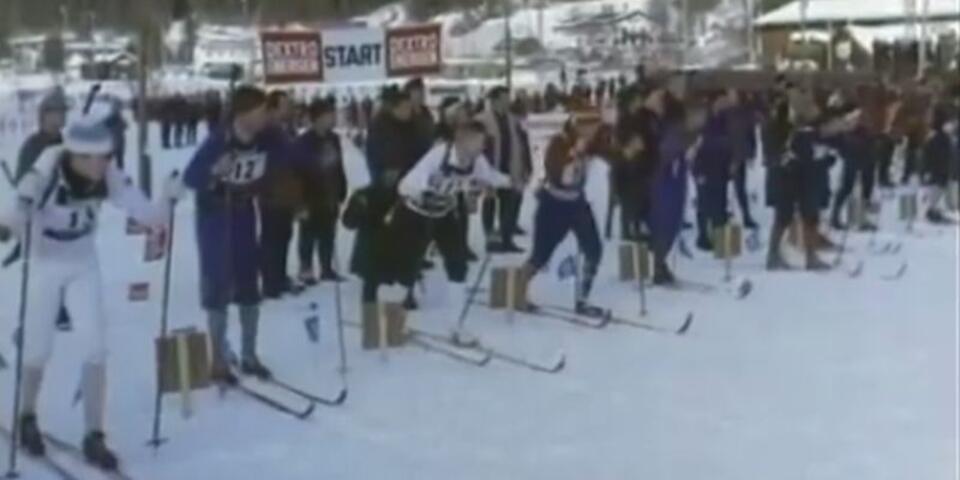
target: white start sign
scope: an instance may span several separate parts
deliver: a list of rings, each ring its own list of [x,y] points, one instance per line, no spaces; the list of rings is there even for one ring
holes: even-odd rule
[[[385,32],[381,29],[351,28],[349,29],[325,30],[321,33],[322,39],[322,59],[324,74],[324,80],[329,82],[348,81],[358,81],[383,78],[387,77],[386,62]]]

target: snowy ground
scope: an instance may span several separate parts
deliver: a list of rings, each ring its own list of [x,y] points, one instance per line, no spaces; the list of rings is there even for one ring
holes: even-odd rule
[[[142,265],[142,238],[125,236],[122,215],[106,208],[99,239],[108,299],[111,350],[108,431],[129,472],[137,479],[496,479],[845,480],[956,479],[957,419],[957,231],[919,227],[924,238],[905,236],[889,202],[878,240],[902,240],[905,246],[898,257],[868,254],[868,236],[852,235],[852,257],[866,260],[865,274],[855,281],[842,274],[764,273],[759,251],[735,262],[736,273],[754,280],[755,293],[745,302],[727,295],[649,291],[650,322],[674,329],[690,310],[697,316],[691,332],[683,338],[614,326],[604,331],[589,331],[551,321],[518,316],[511,324],[503,314],[474,309],[469,325],[488,343],[541,360],[552,360],[561,350],[569,357],[567,370],[553,377],[494,363],[480,370],[414,349],[391,352],[387,360],[359,349],[359,332],[347,329],[350,399],[341,409],[322,409],[308,422],[288,419],[234,394],[198,393],[194,418],[181,419],[177,397],[165,401],[164,434],[171,440],[157,454],[143,445],[150,433],[154,389],[153,342],[158,327],[161,265]],[[339,388],[332,288],[323,286],[295,299],[265,305],[261,354],[278,375],[322,394],[334,394]],[[40,419],[46,428],[72,440],[82,435],[82,410],[70,406],[79,375],[79,351],[63,333],[43,391]],[[192,203],[185,200],[178,210],[171,322],[174,328],[204,324],[198,301]],[[636,317],[639,309],[636,287],[616,281],[614,243],[609,243],[595,298],[625,316]],[[9,359],[15,354],[8,340],[15,322],[19,269],[0,271],[0,352]],[[706,255],[691,260],[678,257],[676,271],[682,278],[722,285],[723,266]],[[445,331],[444,313],[458,307],[444,305],[438,282],[428,280],[427,314],[414,315],[413,322],[435,331]],[[539,279],[532,291],[538,300],[568,304],[572,287],[549,275]],[[319,301],[324,319],[319,349],[307,342],[302,323],[309,302]],[[10,370],[0,373],[0,421],[8,426],[12,378]],[[152,302],[133,304],[126,301],[130,281],[152,281]],[[187,150],[171,153],[155,152],[157,175],[186,163]],[[605,175],[600,167],[589,185],[596,212],[605,212]],[[358,282],[350,281],[343,290],[347,319],[357,320]],[[363,182],[362,161],[357,152],[349,152],[351,185]],[[910,272],[898,283],[879,279],[899,267],[902,258],[910,260]],[[42,480],[56,477],[29,461],[23,466],[24,478]],[[353,240],[347,232],[340,237],[340,263],[347,261]],[[13,159],[16,145],[6,140],[0,146],[0,158]],[[752,182],[758,190],[763,171],[752,171]],[[523,206],[528,228],[534,201]],[[475,218],[473,247],[482,250]],[[101,479],[97,473],[83,469],[82,478]],[[573,251],[573,242],[563,245],[560,255]],[[0,441],[0,453],[5,460],[8,444]]]

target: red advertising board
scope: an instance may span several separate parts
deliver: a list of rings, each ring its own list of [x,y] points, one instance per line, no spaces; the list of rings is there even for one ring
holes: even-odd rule
[[[261,39],[263,54],[263,61],[264,81],[269,84],[299,82],[318,82],[323,80],[323,70],[321,61],[321,42],[319,32],[261,32]]]
[[[429,24],[388,29],[386,37],[387,45],[387,76],[426,75],[440,73],[442,62],[441,40],[442,36],[440,24]]]

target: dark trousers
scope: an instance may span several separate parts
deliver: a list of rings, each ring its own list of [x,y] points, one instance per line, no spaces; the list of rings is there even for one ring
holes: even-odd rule
[[[697,222],[700,237],[706,239],[712,238],[713,229],[726,225],[729,217],[726,184],[726,180],[708,178],[697,181]]]
[[[173,130],[173,139],[174,147],[179,148],[183,146],[184,134],[186,129],[184,123],[179,121],[174,124]]]
[[[856,159],[845,159],[843,163],[843,168],[840,187],[834,200],[832,216],[834,220],[838,220],[842,209],[853,192],[855,188],[858,177],[861,178],[869,171]],[[862,197],[867,198],[864,193]]]
[[[462,235],[462,225],[455,210],[440,218],[430,218],[413,211],[404,205],[397,208],[393,219],[390,234],[396,236],[396,247],[401,253],[398,257],[401,284],[409,288],[413,286],[420,274],[422,261],[430,244],[435,244],[443,259],[445,269],[449,280],[455,283],[464,283],[467,273],[467,250],[465,239]]]
[[[313,271],[315,252],[323,272],[333,272],[333,254],[336,243],[336,229],[339,216],[338,211],[339,207],[334,208],[319,208],[311,210],[307,219],[300,223],[300,232],[298,242],[298,252],[301,271]]]
[[[466,196],[461,194],[458,198],[457,205],[457,220],[459,224],[459,233],[466,248],[469,252],[469,236],[470,214],[470,208]]]
[[[282,293],[289,288],[289,280],[287,274],[287,261],[293,230],[293,212],[287,208],[261,207],[260,218],[261,276],[264,294],[270,296]]]
[[[162,148],[167,149],[171,148],[171,141],[172,127],[171,123],[167,121],[163,121],[161,124],[161,140]]]
[[[482,219],[485,232],[489,237],[494,232],[499,232],[499,240],[504,244],[512,244],[516,231],[518,219],[522,203],[522,193],[509,189],[503,189],[496,192],[496,198],[485,197],[482,207]],[[495,220],[498,221],[499,231],[494,228]]]
[[[539,202],[535,218],[535,228],[533,236],[533,249],[528,265],[535,271],[540,271],[546,266],[559,244],[572,232],[576,238],[580,252],[585,259],[585,263],[580,271],[576,302],[583,301],[589,296],[602,256],[602,245],[597,224],[591,208],[586,199],[582,197],[575,201],[561,200],[546,192],[540,192]]]
[[[739,206],[743,223],[752,223],[753,221],[750,209],[750,201],[746,185],[747,177],[747,167],[746,162],[742,162],[734,172],[732,180],[734,186],[735,196]]]
[[[574,201],[560,200],[545,192],[540,192],[539,203],[535,217],[535,227],[533,239],[533,249],[529,263],[536,271],[546,266],[559,244],[572,232],[576,237],[579,249],[586,259],[588,266],[596,267],[600,262],[602,254],[602,246],[598,229],[592,210],[588,202],[583,198]]]
[[[919,173],[922,144],[911,137],[909,137],[907,143],[903,173],[901,181],[902,184],[908,184],[914,176]]]
[[[892,186],[891,173],[892,160],[896,145],[894,139],[887,135],[880,135],[878,139],[876,163],[877,173],[877,180],[882,187],[888,187]]]

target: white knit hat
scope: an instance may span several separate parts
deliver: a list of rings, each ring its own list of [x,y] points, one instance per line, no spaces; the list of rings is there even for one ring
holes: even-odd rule
[[[99,116],[83,115],[72,119],[65,128],[63,134],[64,144],[67,150],[72,153],[90,155],[109,155],[114,152],[115,148],[111,132]]]

